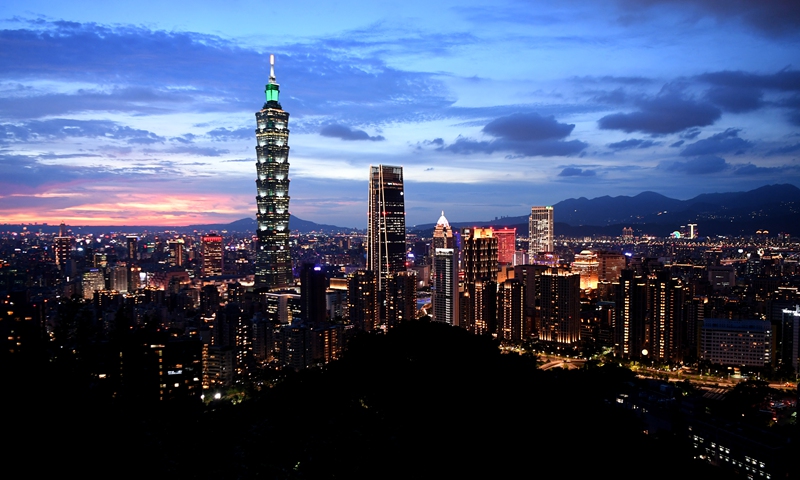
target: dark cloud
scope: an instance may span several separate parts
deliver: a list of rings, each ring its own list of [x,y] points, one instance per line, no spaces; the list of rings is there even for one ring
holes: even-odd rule
[[[661,142],[651,141],[653,140],[635,139],[630,139],[612,143],[606,145],[610,148],[616,150],[634,149],[635,148],[642,149],[651,147],[661,145]]]
[[[225,141],[245,139],[255,139],[255,125],[252,127],[243,127],[235,130],[222,127],[217,128],[207,132],[206,135],[210,136],[213,141]]]
[[[737,175],[749,176],[772,175],[782,175],[790,172],[793,174],[797,174],[800,167],[796,166],[789,166],[787,165],[775,167],[762,167],[749,163],[735,166],[733,173]]]
[[[684,140],[680,140],[675,142],[674,143],[669,145],[670,148],[676,148],[682,146],[685,142]]]
[[[432,145],[440,147],[444,146],[444,142],[442,138],[436,138],[432,140],[426,140],[422,142],[423,144],[428,145]]]
[[[753,143],[738,137],[740,129],[729,128],[722,132],[688,145],[684,149],[680,154],[682,156],[691,156],[712,155],[731,152],[738,153],[743,151],[748,148],[752,147]]]
[[[596,176],[596,172],[593,170],[584,169],[573,167],[565,167],[557,176],[566,177],[571,177],[578,176],[583,177]]]
[[[464,137],[460,137],[452,144],[443,149],[460,154],[483,153],[491,153],[501,151],[509,151],[514,153],[518,156],[565,156],[577,154],[587,147],[587,143],[577,140],[566,141],[560,140],[568,136],[574,128],[574,124],[565,124],[557,122],[553,116],[544,117],[536,113],[517,113],[493,120],[484,127],[482,131],[497,138],[491,141],[478,141]]]
[[[796,152],[800,151],[800,143],[795,143],[797,144],[783,146],[778,148],[772,149],[767,152],[767,155],[782,155]]]
[[[720,86],[709,89],[706,93],[706,98],[712,103],[722,108],[723,110],[734,113],[743,113],[759,109],[764,105],[763,98],[763,94],[760,90],[738,87]]]
[[[533,141],[529,142],[509,141],[501,139],[490,141],[478,141],[463,137],[460,137],[453,143],[443,149],[457,154],[490,153],[505,151],[510,151],[522,156],[567,156],[577,154],[587,147],[587,143],[577,140],[567,141],[549,140]]]
[[[707,15],[723,22],[734,20],[740,21],[766,36],[776,37],[796,35],[800,28],[800,3],[793,0],[756,1],[746,0],[620,0],[628,18],[638,18],[632,13],[654,5],[675,6],[674,11],[682,13],[690,18],[699,15]]]
[[[713,85],[743,90],[750,89],[767,89],[785,92],[796,92],[800,91],[800,70],[795,70],[785,69],[773,74],[758,74],[741,71],[726,71],[712,72],[700,75],[696,77],[699,80]]]
[[[723,158],[715,156],[703,156],[701,157],[693,157],[685,161],[663,162],[658,167],[668,171],[683,173],[691,175],[702,175],[722,172],[731,166]]]
[[[598,122],[600,129],[607,129],[620,130],[630,133],[637,131],[657,135],[676,133],[694,127],[711,125],[720,118],[721,112],[718,108],[708,103],[683,98],[675,94],[671,93],[648,99],[641,99],[635,103],[640,110],[629,113],[616,113],[601,118]]]
[[[371,141],[382,141],[386,139],[381,135],[371,136],[363,130],[352,129],[349,127],[343,125],[331,124],[333,125],[328,125],[322,128],[320,135],[327,137],[337,138],[350,141],[360,141],[364,140]]]
[[[505,140],[523,142],[543,140],[562,139],[570,135],[575,126],[574,124],[565,124],[557,122],[554,116],[544,117],[536,113],[517,113],[496,119],[483,128],[483,132]]]

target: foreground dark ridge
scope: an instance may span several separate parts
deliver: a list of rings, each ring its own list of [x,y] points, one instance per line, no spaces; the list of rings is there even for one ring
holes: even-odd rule
[[[635,379],[629,370],[611,365],[572,371],[539,371],[534,357],[501,354],[494,340],[442,324],[414,321],[399,325],[386,335],[366,334],[353,340],[344,358],[322,369],[303,371],[237,405],[221,402],[204,411],[199,405],[109,405],[92,401],[84,392],[90,386],[73,382],[68,369],[54,370],[45,363],[7,378],[16,386],[7,412],[22,421],[21,428],[13,430],[12,456],[34,449],[46,438],[49,461],[26,464],[29,471],[44,474],[75,470],[87,479],[123,472],[186,478],[411,478],[474,476],[493,478],[511,474],[550,477],[555,470],[569,478],[607,476],[641,479],[644,467],[657,469],[660,479],[687,473],[725,478],[723,472],[692,461],[676,438],[643,435],[643,425],[630,412],[615,406],[614,398],[631,389]]]

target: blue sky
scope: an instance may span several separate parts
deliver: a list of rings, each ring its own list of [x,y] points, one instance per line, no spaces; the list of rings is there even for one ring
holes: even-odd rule
[[[641,0],[545,2],[541,1],[377,2],[171,2],[66,2],[5,0],[0,11],[0,221],[115,225],[124,224],[179,225],[231,221],[255,215],[255,113],[263,104],[269,54],[274,53],[282,105],[290,114],[290,209],[297,217],[322,223],[365,228],[368,168],[372,163],[404,166],[408,225],[435,222],[443,209],[451,222],[527,214],[532,205],[554,204],[566,198],[629,195],[648,190],[683,199],[707,192],[747,190],[771,183],[800,183],[800,3],[787,1]]]

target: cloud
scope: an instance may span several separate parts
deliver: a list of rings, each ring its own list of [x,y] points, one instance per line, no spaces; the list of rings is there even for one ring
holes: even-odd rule
[[[679,140],[669,145],[670,148],[676,148],[681,146],[686,142],[683,140]]]
[[[362,130],[352,129],[349,127],[343,125],[331,124],[322,128],[320,135],[327,137],[337,138],[350,141],[359,141],[363,140],[372,141],[382,141],[386,139],[381,135],[371,136]]]
[[[792,145],[788,145],[770,150],[765,154],[770,155],[782,155],[796,152],[800,151],[800,143],[796,143]]]
[[[640,149],[649,148],[649,147],[661,145],[661,142],[656,142],[651,140],[635,139],[629,139],[618,142],[611,143],[607,145],[610,148],[616,150],[621,150],[637,148]]]
[[[759,74],[741,71],[731,71],[727,70],[702,74],[695,77],[699,80],[713,85],[741,89],[768,89],[783,92],[796,92],[800,91],[800,70],[792,70],[787,68],[772,74]]]
[[[140,26],[120,25],[109,26],[92,23],[68,24],[41,20],[29,23],[22,28],[0,30],[0,41],[4,54],[0,56],[0,81],[20,81],[27,79],[73,84],[94,84],[98,87],[63,93],[35,92],[0,99],[0,112],[8,119],[23,119],[87,111],[118,111],[145,114],[180,112],[237,112],[258,110],[265,99],[259,93],[268,76],[266,54],[218,36],[178,31],[155,30]],[[318,38],[309,43],[288,43],[281,46],[276,67],[278,78],[286,86],[282,92],[283,105],[297,118],[319,116],[336,123],[346,120],[349,124],[373,124],[389,119],[402,121],[436,116],[454,103],[445,84],[435,74],[399,70],[367,52],[398,46],[398,42],[381,38],[376,30],[342,37]],[[426,51],[442,49],[443,42],[453,46],[465,40],[464,35],[436,35],[417,39],[421,48],[428,44]],[[435,49],[430,47],[432,38],[437,41]],[[336,95],[329,95],[335,84]]]
[[[459,136],[454,143],[442,149],[458,154],[489,153],[508,151],[512,152],[519,156],[567,156],[579,153],[589,145],[579,140],[564,141],[559,139],[567,137],[574,130],[575,124],[565,124],[557,122],[553,116],[544,117],[536,113],[517,113],[498,118],[488,123],[481,131],[497,138],[490,141],[479,141]]]
[[[723,158],[715,156],[703,156],[701,157],[694,157],[685,161],[662,162],[659,166],[659,168],[669,171],[694,175],[703,175],[722,172],[731,166]]]
[[[720,118],[721,112],[718,108],[708,103],[683,98],[673,93],[670,93],[649,99],[642,99],[636,102],[639,110],[631,113],[615,113],[601,118],[598,122],[600,129],[620,130],[630,133],[637,131],[655,135],[660,135],[680,132],[690,128],[710,125]]]
[[[733,173],[736,175],[750,176],[771,175],[781,175],[787,172],[792,172],[792,174],[797,174],[800,167],[787,165],[774,167],[761,167],[750,163],[740,165],[735,165]]]
[[[192,97],[184,94],[161,92],[154,88],[136,87],[117,87],[108,92],[86,89],[81,89],[73,93],[44,93],[32,92],[25,96],[17,96],[0,98],[0,107],[3,117],[18,120],[73,113],[93,111],[102,111],[147,114],[157,114],[164,113],[180,108],[182,104],[190,102]]]
[[[536,113],[517,113],[496,119],[485,126],[482,131],[492,136],[507,140],[524,142],[541,140],[560,139],[568,137],[576,125],[572,124],[565,124],[557,122],[554,116],[544,117]]]
[[[461,154],[483,153],[487,154],[504,151],[510,151],[522,156],[567,156],[577,154],[587,147],[587,143],[578,140],[566,141],[547,140],[527,142],[501,140],[487,141],[478,141],[463,137],[458,137],[454,143],[447,146],[443,150]]]
[[[194,140],[197,136],[193,134],[189,133],[183,135],[178,137],[173,137],[169,139],[172,141],[176,141],[185,144],[190,144],[194,142]]]
[[[70,137],[101,138],[126,141],[130,144],[148,144],[164,142],[165,138],[146,130],[136,129],[106,120],[80,120],[60,118],[40,121],[34,120],[17,125],[9,124],[0,125],[0,132],[4,141],[17,141],[24,142],[42,139],[58,140]]]
[[[573,167],[565,167],[557,176],[566,177],[572,177],[576,176],[585,177],[596,176],[596,172],[593,170],[584,169]]]
[[[738,87],[721,86],[709,89],[706,93],[706,99],[726,111],[734,113],[743,113],[759,109],[764,105],[762,92],[758,90],[754,89]]]
[[[701,132],[701,130],[697,128],[692,128],[682,133],[681,132],[680,138],[688,140],[691,140],[697,137]]]
[[[687,145],[680,154],[682,156],[690,156],[711,155],[730,152],[738,153],[748,148],[752,147],[752,143],[737,136],[741,129],[728,128],[723,132],[713,135],[709,138],[703,139],[691,144]]]
[[[735,20],[740,21],[762,34],[771,37],[780,37],[794,35],[800,30],[800,4],[792,0],[780,0],[759,2],[748,0],[729,0],[722,2],[715,0],[620,0],[625,12],[637,11],[643,8],[648,8],[654,5],[664,5],[671,7],[673,11],[681,13],[691,18],[697,14],[709,16],[719,21],[724,22]],[[638,18],[632,14],[628,18]]]
[[[255,139],[255,126],[251,128],[245,127],[237,129],[230,129],[223,127],[217,128],[207,132],[206,135],[210,136],[213,141],[225,141],[245,139]]]
[[[196,155],[202,156],[217,157],[229,153],[229,150],[210,147],[202,147],[191,145],[184,145],[182,146],[178,146],[168,149],[167,152],[172,153]]]

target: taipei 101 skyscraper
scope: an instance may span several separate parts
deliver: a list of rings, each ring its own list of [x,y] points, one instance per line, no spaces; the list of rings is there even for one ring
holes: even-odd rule
[[[257,172],[257,246],[255,272],[255,289],[276,289],[293,284],[292,262],[289,241],[289,198],[288,125],[289,113],[284,111],[279,102],[279,88],[274,71],[274,55],[270,55],[270,71],[269,82],[265,87],[266,102],[261,110],[256,112],[257,126],[256,132]]]

